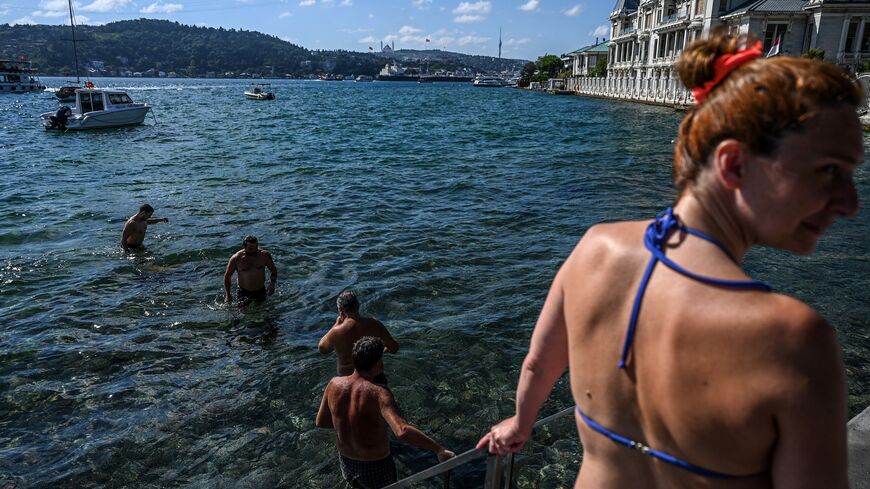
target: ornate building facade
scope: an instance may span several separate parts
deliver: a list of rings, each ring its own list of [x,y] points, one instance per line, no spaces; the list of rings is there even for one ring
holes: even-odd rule
[[[735,33],[750,34],[763,42],[763,49],[767,53],[778,43],[778,54],[800,56],[812,49],[823,51],[825,60],[841,65],[853,72],[869,71],[870,65],[870,1],[842,0],[618,0],[610,16],[611,34],[609,46],[608,81],[575,80],[571,86],[579,92],[610,97],[680,104],[692,103],[691,97],[677,79],[675,64],[683,50],[690,42],[721,26]],[[595,93],[588,92],[585,88],[594,89]]]

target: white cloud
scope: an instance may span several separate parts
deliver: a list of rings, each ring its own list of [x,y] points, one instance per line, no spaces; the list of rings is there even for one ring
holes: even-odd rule
[[[140,9],[140,13],[145,13],[149,14],[158,13],[167,13],[165,14],[174,13],[180,11],[184,8],[182,4],[172,3],[161,3],[159,0],[142,9]]]
[[[302,0],[299,2],[299,6],[306,7],[315,5],[316,1],[317,0]]]
[[[526,3],[518,7],[519,10],[530,12],[532,11],[536,11],[539,7],[540,1],[538,0],[528,0]]]
[[[583,12],[584,8],[583,4],[578,4],[562,12],[567,16],[576,16]]]
[[[9,24],[11,25],[33,25],[37,23],[29,16],[26,16],[21,18],[14,20]]]
[[[512,38],[504,42],[505,47],[506,46],[516,46],[526,44],[531,40],[527,37],[525,38],[516,39]]]
[[[0,15],[8,15],[11,11],[11,7],[7,4],[0,4]]]
[[[62,17],[68,15],[68,4],[62,0],[42,0],[39,4],[39,10],[34,11],[31,15],[34,17]],[[27,19],[31,17],[29,16],[19,20]]]
[[[349,7],[353,5],[353,4],[352,0],[342,0],[340,4],[340,6],[345,7]]]
[[[279,16],[279,18],[284,18],[289,17],[293,15],[292,12],[288,11],[283,11]]]
[[[96,12],[100,12],[102,13],[114,11],[132,5],[132,0],[95,0],[95,1],[80,8],[81,11]]]
[[[421,29],[420,29],[407,25],[400,27],[399,34],[404,35],[409,35],[416,34],[422,32]]]
[[[374,19],[375,17],[376,16],[372,13],[369,13],[368,16],[369,19]]]
[[[360,41],[357,41],[362,44],[372,44],[378,42],[378,40],[373,36],[368,36],[358,40]]]
[[[459,46],[464,46],[468,44],[482,44],[490,40],[490,38],[484,37],[480,37],[472,35],[468,35],[459,39],[458,42]]]
[[[487,1],[479,1],[474,3],[468,2],[461,2],[453,11],[454,14],[487,14],[491,12],[491,2]]]
[[[413,0],[412,2],[413,6],[421,10],[425,10],[428,9],[429,5],[431,5],[433,0]]]
[[[454,22],[459,23],[471,23],[478,22],[484,20],[484,17],[480,15],[461,15],[454,18]]]
[[[604,24],[598,26],[594,31],[589,33],[589,37],[600,37],[609,35],[611,27],[609,24]]]

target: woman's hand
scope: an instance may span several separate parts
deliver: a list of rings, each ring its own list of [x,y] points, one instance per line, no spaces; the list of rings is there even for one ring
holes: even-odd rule
[[[488,433],[477,443],[476,448],[483,448],[488,445],[490,453],[501,455],[517,452],[521,450],[531,434],[531,430],[524,430],[520,427],[516,416],[504,420],[491,428],[490,432]]]

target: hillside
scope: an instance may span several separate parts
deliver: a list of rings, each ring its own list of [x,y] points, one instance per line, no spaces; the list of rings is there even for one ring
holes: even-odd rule
[[[454,70],[464,68],[482,72],[509,68],[518,70],[523,65],[523,60],[497,60],[493,58],[440,51],[399,50],[394,53],[365,53],[339,50],[333,51],[309,50],[272,36],[252,31],[192,26],[164,20],[141,19],[115,22],[100,26],[77,26],[80,69],[90,68],[105,75],[120,71],[142,72],[155,71],[175,72],[182,76],[203,76],[208,73],[259,73],[265,75],[304,77],[313,74],[325,73],[374,75],[391,59],[397,59],[410,68],[429,62],[429,70],[441,69]],[[0,25],[0,57],[16,59],[23,55],[28,56],[43,75],[74,72],[73,52],[69,27],[42,25],[5,25]]]

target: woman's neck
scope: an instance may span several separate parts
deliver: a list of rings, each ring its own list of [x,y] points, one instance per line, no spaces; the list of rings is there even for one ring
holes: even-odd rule
[[[733,203],[724,198],[718,198],[714,195],[704,195],[702,199],[695,191],[688,189],[683,192],[673,210],[683,224],[711,236],[717,240],[731,253],[735,260],[740,263],[755,241],[748,229],[739,221]]]

